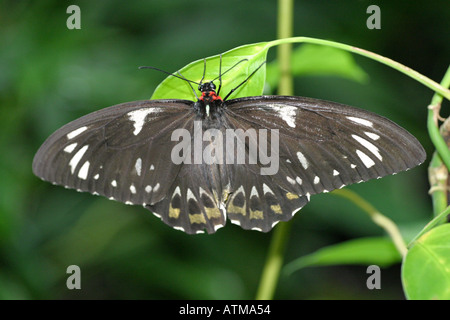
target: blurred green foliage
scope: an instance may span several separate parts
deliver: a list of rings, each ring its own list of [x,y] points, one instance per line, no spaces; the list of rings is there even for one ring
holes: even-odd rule
[[[192,61],[223,52],[240,45],[274,39],[276,32],[276,0],[214,2],[202,0],[180,1],[73,1],[81,10],[81,30],[68,30],[66,26],[68,2],[55,1],[1,1],[0,9],[0,299],[65,299],[94,298],[127,299],[237,299],[254,297],[271,235],[247,231],[230,224],[213,235],[189,236],[168,227],[143,208],[129,206],[44,183],[31,173],[31,162],[38,147],[52,132],[64,124],[92,111],[122,102],[147,99],[165,75],[154,71],[136,69],[142,65],[151,65],[172,72]],[[439,81],[447,68],[450,49],[448,1],[360,1],[348,2],[319,0],[295,2],[295,35],[328,39],[354,45],[387,56]],[[426,131],[426,111],[432,92],[407,77],[367,59],[355,56],[355,60],[370,78],[363,83],[335,76],[308,75],[296,78],[295,94],[335,101],[364,108],[386,116],[406,128],[419,139],[430,154],[432,150]],[[311,202],[295,218],[286,258],[287,262],[326,246],[362,236],[382,236],[382,231],[346,200],[325,194],[312,197]],[[305,268],[280,282],[276,297],[287,299],[375,299],[404,298],[400,281],[400,270],[397,266],[382,270],[382,290],[367,290],[365,266]],[[432,215],[426,172],[426,164],[415,170],[351,187],[399,225],[404,235],[417,233]],[[81,290],[68,290],[66,268],[74,264],[80,266],[82,274]],[[372,3],[381,7],[381,30],[368,30],[366,9]],[[269,61],[275,57],[270,50]]]

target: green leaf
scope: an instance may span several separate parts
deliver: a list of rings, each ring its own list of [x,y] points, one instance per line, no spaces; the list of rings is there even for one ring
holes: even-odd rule
[[[450,206],[447,206],[447,208],[439,214],[426,224],[423,228],[414,238],[408,245],[408,247],[412,247],[418,239],[428,232],[447,219],[448,218],[446,217],[450,215]]]
[[[351,53],[332,47],[310,44],[304,44],[294,50],[292,56],[292,73],[294,76],[315,75],[332,75],[363,83],[367,81],[368,77],[367,73],[356,63]],[[276,60],[267,65],[267,82],[272,88],[277,85],[279,78],[279,72],[278,63]]]
[[[450,223],[436,227],[415,241],[414,245],[408,252],[404,260],[402,267],[402,282],[407,299],[434,300],[446,300],[450,299]]]
[[[299,258],[284,266],[284,273],[288,275],[302,268],[313,266],[323,266],[349,264],[368,265],[375,264],[381,267],[386,267],[401,261],[401,257],[391,240],[385,237],[369,237],[351,240],[323,248],[311,254]]]
[[[266,42],[252,44],[241,46],[226,52],[222,54],[222,66],[221,73],[227,72],[222,78],[222,87],[220,93],[223,96],[227,94],[241,83],[256,69],[265,61],[269,47]],[[156,89],[151,98],[152,99],[180,99],[197,100],[188,82],[169,75]],[[243,85],[232,94],[230,98],[261,95],[264,87],[266,71],[265,63],[248,81],[249,85]],[[181,73],[186,79],[198,82],[202,79],[204,68],[204,59],[192,62],[179,70],[173,74]],[[203,82],[207,82],[217,78],[219,74],[220,60],[220,55],[217,55],[206,58],[206,72]],[[197,89],[197,85],[192,84],[198,95],[202,94]],[[214,81],[218,89],[219,83],[219,79]],[[232,66],[241,61],[236,67]],[[242,61],[243,59],[247,59],[247,61]]]

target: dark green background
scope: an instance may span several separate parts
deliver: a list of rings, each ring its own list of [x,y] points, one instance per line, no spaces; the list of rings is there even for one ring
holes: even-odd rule
[[[168,227],[143,208],[130,206],[45,183],[31,174],[31,164],[34,154],[42,142],[60,126],[85,114],[118,103],[149,98],[156,85],[166,76],[154,71],[136,69],[141,65],[152,65],[172,72],[194,60],[219,53],[244,44],[276,39],[277,2],[272,0],[244,1],[171,0],[161,1],[1,1],[0,9],[0,299],[75,299],[79,298],[138,299],[237,299],[254,297],[271,235],[245,230],[230,224],[213,235],[189,236]],[[410,67],[439,82],[448,66],[450,49],[449,32],[450,10],[448,1],[322,1],[296,1],[294,35],[322,38],[354,45],[389,57]],[[433,92],[396,71],[362,57],[354,58],[371,77],[365,85],[336,77],[314,76],[295,79],[295,94],[331,100],[371,110],[390,118],[413,133],[422,143],[430,156],[433,150],[426,133],[426,109]],[[354,238],[384,234],[366,215],[341,198],[327,194],[312,196],[312,201],[294,219],[286,256],[286,262],[328,245]],[[399,265],[382,270],[382,290],[366,289],[366,266],[349,266],[310,268],[281,279],[276,295],[278,299],[403,299]],[[401,226],[402,231],[419,230],[431,216],[426,167],[428,162],[409,172],[350,187]],[[82,290],[68,290],[65,284],[68,265],[79,265],[82,271]],[[66,9],[72,3],[81,7],[81,30],[68,30]],[[368,30],[366,9],[372,3],[381,7],[381,30]]]

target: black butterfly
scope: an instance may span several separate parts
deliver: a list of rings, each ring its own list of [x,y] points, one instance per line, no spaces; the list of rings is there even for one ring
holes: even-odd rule
[[[282,96],[256,96],[227,100],[233,90],[223,99],[219,97],[222,75],[219,71],[220,86],[216,93],[215,80],[203,83],[203,79],[198,83],[173,75],[198,85],[202,95],[195,101],[170,99],[129,102],[102,109],[82,117],[64,126],[51,135],[38,150],[33,162],[33,172],[43,179],[66,187],[101,195],[128,204],[143,205],[170,226],[190,234],[206,232],[213,233],[225,224],[227,219],[243,228],[268,232],[279,222],[288,220],[309,201],[311,195],[407,170],[424,162],[426,155],[420,143],[408,132],[388,119],[367,111],[332,102],[302,97]],[[228,133],[231,138],[223,142]]]

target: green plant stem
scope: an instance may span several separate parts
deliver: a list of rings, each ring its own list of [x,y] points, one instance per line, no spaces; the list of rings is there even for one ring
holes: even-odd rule
[[[256,300],[266,300],[273,299],[274,294],[279,277],[284,258],[284,254],[291,228],[291,222],[282,222],[277,226],[273,232],[268,254],[263,270],[256,296]],[[290,64],[291,60],[291,54],[292,48],[290,44],[279,45],[278,54],[278,59],[280,62],[280,82],[278,88],[280,95],[293,95],[293,83]],[[282,39],[292,36],[293,24],[293,0],[278,0],[278,38]]]
[[[291,57],[292,47],[291,43],[286,43],[277,47],[277,60],[279,61],[280,77],[278,89],[278,95],[293,95],[293,79],[291,73]],[[293,23],[293,0],[279,0],[278,13],[278,39],[288,38],[292,35]]]
[[[368,202],[357,194],[347,189],[336,189],[330,193],[336,195],[346,198],[359,207],[369,215],[373,222],[385,230],[392,240],[395,246],[403,258],[407,252],[407,248],[402,236],[396,224],[390,219],[382,214],[374,207]]]
[[[443,98],[439,93],[435,93],[428,108],[428,113],[427,126],[430,138],[436,148],[428,168],[428,172],[430,184],[430,194],[432,198],[434,218],[438,216],[446,209],[448,202],[447,196],[448,192],[447,182],[450,165],[450,153],[448,145],[443,137],[448,135],[448,118],[440,130],[438,122],[439,120],[439,112]],[[442,87],[450,87],[450,66],[446,72],[441,82]],[[442,223],[446,223],[446,215],[438,222]]]
[[[428,172],[430,187],[430,194],[432,199],[433,211],[433,216],[435,217],[445,210],[447,206],[448,201],[447,196],[447,189],[448,169],[443,163],[437,152],[434,152],[428,168]],[[441,222],[445,223],[445,220]]]
[[[287,244],[291,227],[291,222],[285,222],[280,224],[274,229],[268,253],[261,277],[260,282],[256,296],[256,300],[268,300],[273,299],[274,294],[279,277],[282,265],[283,265],[285,248]]]
[[[438,153],[440,157],[445,164],[448,170],[450,170],[450,151],[439,130],[437,119],[438,121],[440,106],[442,102],[443,98],[442,94],[438,92],[433,97],[431,103],[428,108],[428,113],[427,126],[430,138]],[[450,66],[446,72],[440,85],[444,88],[450,87]]]
[[[369,51],[360,48],[336,42],[320,39],[305,37],[294,37],[281,39],[268,42],[265,46],[270,47],[286,43],[310,43],[329,46],[337,48],[361,55],[384,64],[407,75],[417,81],[423,84],[444,97],[448,100],[450,100],[450,90],[443,87],[434,81],[421,74],[414,70],[391,59]]]

